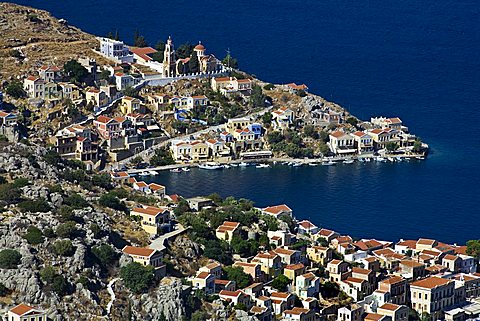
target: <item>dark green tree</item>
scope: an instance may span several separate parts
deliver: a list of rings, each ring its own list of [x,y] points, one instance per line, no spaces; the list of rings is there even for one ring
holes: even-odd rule
[[[26,96],[26,93],[23,88],[22,84],[18,81],[12,81],[7,85],[6,90],[5,92],[10,96],[16,99],[22,98]]]
[[[22,256],[21,255],[18,251],[10,249],[5,249],[0,251],[0,268],[5,269],[13,269],[17,268],[17,265],[20,264]]]
[[[222,61],[223,65],[227,67],[232,67],[230,68],[238,69],[238,60],[230,55],[231,54],[227,54]]]
[[[71,256],[74,254],[75,250],[74,246],[70,240],[57,240],[53,245],[53,250],[55,254],[63,256]]]
[[[287,277],[284,275],[282,274],[278,276],[272,281],[271,286],[281,292],[286,292],[289,284],[291,283],[291,280]]]
[[[80,83],[84,82],[86,78],[89,74],[87,69],[81,65],[78,61],[72,59],[72,60],[67,61],[64,65],[64,72],[69,76],[71,81],[75,83]]]
[[[126,287],[130,289],[133,293],[141,293],[146,291],[153,284],[154,278],[154,268],[151,266],[143,266],[139,263],[135,262],[132,262],[121,268],[120,275]]]
[[[466,244],[467,246],[466,253],[471,256],[477,259],[477,260],[480,259],[480,240],[469,240]]]
[[[26,235],[25,233],[23,237],[27,240],[28,243],[32,245],[36,245],[42,243],[43,243],[44,239],[42,232],[36,226],[32,225],[30,225],[27,229]]]
[[[242,267],[240,267],[226,266],[223,271],[225,276],[228,280],[235,281],[236,283],[237,288],[241,289],[246,287],[252,283],[251,276],[248,274],[244,272]]]
[[[138,29],[136,29],[134,35],[134,46],[137,47],[147,47],[148,45],[144,37],[145,36],[140,35]]]
[[[110,245],[104,244],[92,248],[92,252],[94,255],[99,261],[103,266],[107,267],[111,265],[115,262],[117,255]]]
[[[192,73],[197,73],[200,71],[200,67],[198,57],[196,53],[192,53],[192,54],[188,63],[189,71]]]

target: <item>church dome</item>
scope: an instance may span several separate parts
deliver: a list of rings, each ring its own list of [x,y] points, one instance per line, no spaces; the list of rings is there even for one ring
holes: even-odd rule
[[[205,48],[201,43],[200,41],[199,44],[194,47],[194,50],[202,51],[206,49]]]

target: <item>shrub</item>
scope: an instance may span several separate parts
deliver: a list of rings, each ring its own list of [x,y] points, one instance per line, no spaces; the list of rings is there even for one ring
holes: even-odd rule
[[[54,292],[55,292],[59,295],[62,296],[68,293],[69,287],[69,285],[67,281],[64,277],[60,275],[56,275],[53,280],[52,284],[52,288]]]
[[[89,206],[89,203],[80,195],[76,193],[74,193],[70,195],[64,200],[64,203],[68,205],[74,209],[81,209],[86,207]]]
[[[0,176],[0,186],[2,184],[6,184],[7,182],[8,181],[4,178],[6,177]]]
[[[110,208],[117,210],[125,210],[125,207],[115,195],[108,193],[107,194],[103,194],[99,199],[99,204],[102,206]]]
[[[18,188],[14,188],[12,184],[3,184],[1,185],[0,186],[0,200],[6,202],[7,204],[11,204],[15,203],[19,201],[21,196],[21,192]]]
[[[29,212],[33,213],[40,212],[47,212],[51,209],[47,201],[43,198],[40,198],[36,200],[27,200],[22,202],[18,204],[19,208],[24,212]]]
[[[71,256],[73,255],[75,250],[70,240],[57,240],[53,245],[53,249],[55,254],[63,256]]]
[[[36,245],[44,242],[44,238],[41,231],[35,226],[32,225],[27,228],[27,233],[23,236],[27,241],[29,244]]]
[[[275,88],[276,87],[272,84],[271,83],[264,85],[263,89],[264,88],[266,90],[271,90]]]
[[[98,238],[101,237],[103,231],[102,230],[97,223],[92,223],[89,227],[90,230],[93,234],[94,238]]]
[[[112,247],[106,244],[102,244],[104,245],[97,246],[92,248],[92,252],[94,256],[98,259],[101,264],[106,267],[113,264],[117,256],[115,252],[112,248]]]
[[[96,174],[98,175],[93,175],[92,180],[93,185],[107,189],[110,189],[111,187],[111,182],[110,175],[106,174]]]
[[[154,278],[154,268],[151,266],[143,266],[139,263],[135,262],[132,262],[121,268],[120,275],[124,282],[125,286],[135,293],[141,293],[146,291],[153,284]]]
[[[87,177],[85,171],[81,169],[76,169],[78,170],[69,170],[65,171],[63,175],[64,179],[70,182],[80,182],[85,181]]]
[[[51,266],[46,266],[46,267],[40,270],[39,274],[42,281],[47,284],[51,284],[53,282],[54,278],[56,275],[55,269]]]
[[[66,205],[63,205],[58,209],[57,214],[61,215],[60,216],[60,221],[65,222],[69,221],[73,221],[75,218],[74,213],[73,215],[73,210],[70,206]]]
[[[15,179],[13,183],[12,184],[14,188],[21,188],[30,185],[30,183],[28,179],[20,177],[20,178]]]
[[[10,249],[5,249],[1,251],[0,252],[0,268],[7,269],[13,269],[17,268],[18,264],[20,264],[22,256],[21,255],[18,251]]]
[[[44,236],[48,238],[52,238],[56,236],[56,235],[53,229],[51,228],[46,228],[43,232]]]
[[[68,221],[66,222],[61,224],[57,227],[56,231],[56,235],[62,238],[72,238],[75,234],[77,230],[76,227],[76,223],[72,221]]]

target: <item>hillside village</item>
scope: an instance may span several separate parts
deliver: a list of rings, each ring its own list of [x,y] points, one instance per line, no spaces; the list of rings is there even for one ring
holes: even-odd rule
[[[260,208],[248,200],[209,194],[186,199],[156,182],[147,184],[134,172],[174,165],[212,169],[247,161],[288,160],[299,167],[306,158],[312,164],[377,160],[396,162],[409,158],[423,159],[429,148],[397,117],[375,117],[363,122],[341,107],[309,92],[307,84],[269,84],[239,70],[231,55],[221,60],[207,51],[206,43],[176,46],[171,36],[153,49],[138,34],[132,47],[112,35],[96,38],[50,16],[47,12],[9,4],[1,4],[0,29],[23,28],[26,39],[1,36],[2,65],[10,66],[1,73],[0,116],[0,306],[4,320],[205,320],[376,321],[439,320],[462,321],[480,317],[479,241],[472,240],[465,246],[423,238],[415,240],[387,240],[367,239],[313,224],[284,203]],[[51,55],[61,37],[64,53]]]

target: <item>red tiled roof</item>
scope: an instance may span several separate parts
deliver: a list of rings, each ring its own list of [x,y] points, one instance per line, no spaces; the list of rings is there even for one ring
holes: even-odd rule
[[[287,205],[283,204],[282,205],[270,206],[266,208],[263,209],[263,211],[273,214],[279,214],[282,212],[291,212],[292,210]]]
[[[149,257],[156,252],[156,250],[148,248],[142,247],[126,246],[122,249],[122,253],[123,252],[130,255],[136,255],[140,256]]]
[[[413,286],[424,288],[431,289],[448,284],[455,281],[449,280],[437,277],[431,277],[420,280],[414,282],[410,285]]]
[[[19,316],[22,316],[32,311],[35,311],[35,308],[32,307],[22,303],[11,309],[10,312],[11,312]]]

